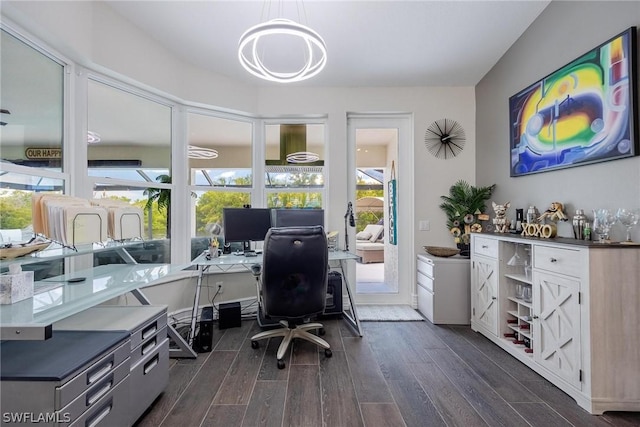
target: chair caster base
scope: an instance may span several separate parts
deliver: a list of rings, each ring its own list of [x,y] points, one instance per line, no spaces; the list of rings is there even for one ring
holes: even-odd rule
[[[277,365],[278,369],[284,369],[285,367],[285,363],[282,359],[278,359],[280,360],[277,360]]]
[[[259,342],[257,341],[251,341],[251,345],[252,349],[256,349],[259,348]]]
[[[324,353],[327,358],[331,358],[332,356],[332,351],[329,349],[325,349]]]

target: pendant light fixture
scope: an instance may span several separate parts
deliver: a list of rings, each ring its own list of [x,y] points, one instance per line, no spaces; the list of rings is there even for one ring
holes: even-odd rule
[[[249,28],[240,38],[238,49],[238,57],[241,64],[248,72],[264,80],[282,83],[296,82],[308,79],[318,74],[326,66],[327,51],[325,42],[317,32],[306,26],[288,19],[276,18]],[[297,42],[303,43],[301,67],[293,70],[275,70],[266,64],[265,58],[268,54],[269,47],[265,46],[267,38],[281,38],[285,37]],[[291,52],[296,50],[291,48]]]
[[[192,159],[213,159],[218,158],[219,155],[217,150],[208,148],[200,147],[192,145],[188,145],[188,157]]]

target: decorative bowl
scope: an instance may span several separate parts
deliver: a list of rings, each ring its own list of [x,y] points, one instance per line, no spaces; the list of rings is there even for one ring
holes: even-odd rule
[[[442,257],[450,257],[455,255],[459,253],[459,249],[455,248],[446,247],[430,246],[424,246],[425,251],[430,254],[435,256]]]
[[[30,254],[36,252],[40,251],[48,247],[52,242],[45,242],[43,243],[32,244],[26,245],[17,245],[12,247],[6,248],[0,248],[0,259],[12,259]]]

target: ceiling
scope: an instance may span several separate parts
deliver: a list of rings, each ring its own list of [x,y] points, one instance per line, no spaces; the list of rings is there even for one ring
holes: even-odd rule
[[[272,18],[288,18],[310,26],[324,38],[328,51],[327,67],[318,76],[293,85],[326,87],[461,86],[475,86],[550,2],[546,1],[454,1],[320,1],[316,0],[294,1],[107,1],[103,2],[184,61],[249,85],[280,85],[262,80],[243,70],[237,58],[238,41],[244,31],[252,26]],[[95,91],[90,103],[89,129],[102,134],[102,145],[121,144],[134,140],[136,144],[156,146],[169,139],[156,124],[166,122],[167,111],[157,111],[158,116],[140,120],[150,114],[148,106],[132,101],[124,102],[115,90]],[[34,79],[25,75],[24,70],[43,70],[34,62],[31,67],[16,67],[14,74],[3,72],[3,107],[11,110],[7,126],[0,129],[3,144],[34,145],[47,142],[47,136],[56,135],[60,141],[59,114],[49,123],[31,112],[34,106],[55,105],[55,101],[44,98],[49,92],[23,84]],[[236,143],[246,138],[244,129],[236,131],[218,123],[219,139],[210,124],[193,121],[190,135],[199,146],[216,146]],[[395,136],[378,129],[358,134],[358,145],[385,145]],[[299,44],[292,46],[278,38],[268,45],[269,49],[284,53],[296,52]],[[291,63],[285,55],[269,58],[279,70]],[[11,53],[20,54],[8,42],[3,57],[12,62]],[[124,121],[121,109],[124,104],[135,120]],[[33,50],[33,55],[23,61],[43,61]],[[197,140],[196,135],[207,135],[206,140]],[[37,123],[32,123],[32,117],[39,117]]]
[[[116,1],[103,2],[185,61],[247,84],[258,85],[279,85],[252,76],[241,67],[237,58],[237,48],[240,37],[250,27],[270,19],[287,18],[311,27],[324,38],[328,53],[326,68],[317,77],[294,84],[308,86],[369,86],[475,86],[550,2],[534,0],[492,1],[479,0],[461,1],[402,1],[398,0],[370,1],[291,0],[286,1]],[[281,39],[268,40],[271,65],[278,71],[290,70],[300,64],[283,53],[297,53],[301,45],[288,43]]]

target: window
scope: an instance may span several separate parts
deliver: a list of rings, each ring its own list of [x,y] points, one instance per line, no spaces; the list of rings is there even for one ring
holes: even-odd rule
[[[265,150],[266,154],[265,167],[265,186],[267,194],[267,207],[282,208],[322,208],[324,191],[324,150],[325,124],[293,123],[283,124],[266,124],[265,129]]]
[[[170,251],[171,223],[170,214],[171,180],[172,107],[154,96],[134,88],[126,87],[98,76],[89,77],[87,85],[88,108],[87,123],[88,133],[84,142],[87,146],[87,172],[93,187],[93,198],[111,198],[120,200],[142,209],[144,214],[143,235],[144,242],[128,247],[128,251],[138,263],[171,263]],[[99,265],[125,262],[116,251],[106,251],[94,254],[94,264]]]
[[[228,187],[251,188],[253,183],[252,162],[252,123],[233,119],[217,117],[192,112],[188,114],[188,154],[191,185],[223,188]]]
[[[117,179],[148,182],[153,181],[161,174],[170,175],[171,161],[171,107],[155,101],[149,98],[90,79],[88,83],[88,120],[87,151],[89,176],[104,177]],[[158,174],[149,174],[145,174],[145,170],[157,170]]]
[[[51,170],[62,171],[61,165],[63,141],[64,79],[64,65],[39,51],[2,29],[0,35],[0,62],[2,69],[0,76],[0,140],[2,160],[25,166],[47,168]]]
[[[91,70],[81,73],[72,72],[74,67],[25,41],[6,25],[0,32],[2,70],[0,88],[0,197],[3,208],[2,228],[20,229],[22,234],[29,233],[32,220],[27,201],[33,192],[52,191],[90,198],[115,198],[144,209],[143,240],[134,256],[138,262],[170,262],[171,224],[190,224],[192,259],[201,252],[201,247],[222,225],[222,208],[227,207],[323,207],[325,197],[324,176],[325,119],[288,119],[284,122],[272,120],[256,132],[254,117],[192,106],[177,110],[175,101]],[[191,204],[174,210],[179,217],[172,221],[170,208],[164,201],[178,200],[187,200],[184,189],[175,189],[173,181],[188,184]],[[93,259],[96,264],[124,262],[115,251],[103,251]],[[65,99],[75,94],[75,106],[86,106],[86,111],[79,110],[73,120],[65,116]],[[178,133],[172,126],[186,118],[186,134]],[[184,157],[172,158],[172,154],[183,149]],[[73,148],[73,156],[65,156],[64,148]],[[73,141],[63,132],[72,127]]]
[[[33,237],[32,194],[38,192],[50,192],[63,193],[68,179],[62,168],[63,151],[65,64],[31,45],[3,28],[0,32],[0,63],[2,67],[0,74],[0,153],[2,160],[0,167],[0,243],[13,243],[29,241]],[[25,265],[23,270],[34,271],[34,278],[38,280],[62,274],[64,263],[60,259]],[[3,266],[2,274],[8,269]]]
[[[209,240],[214,237],[223,240],[223,231],[222,208],[227,207],[241,207],[251,204],[254,187],[253,158],[253,123],[239,116],[228,116],[222,117],[210,115],[210,112],[188,112],[188,145],[189,181],[194,194],[191,212],[192,236],[192,259],[199,255],[208,245]]]

